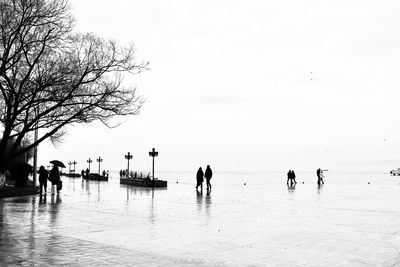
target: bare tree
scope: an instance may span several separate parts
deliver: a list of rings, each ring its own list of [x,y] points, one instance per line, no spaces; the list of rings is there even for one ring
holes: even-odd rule
[[[122,47],[111,41],[102,39],[92,34],[81,34],[73,32],[74,20],[70,12],[68,0],[0,0],[0,121],[3,132],[0,142],[0,169],[9,160],[33,148],[46,139],[59,137],[65,130],[66,125],[99,121],[112,128],[111,119],[116,116],[132,115],[137,114],[143,103],[143,99],[137,96],[134,88],[127,88],[121,85],[124,73],[139,73],[147,68],[147,63],[137,63],[134,58],[135,46]],[[41,129],[39,139],[23,149],[18,149],[23,139],[37,129]],[[9,140],[13,140],[12,148],[6,149]]]

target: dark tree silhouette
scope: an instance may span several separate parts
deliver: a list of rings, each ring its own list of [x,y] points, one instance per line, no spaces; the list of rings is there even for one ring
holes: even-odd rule
[[[0,118],[2,134],[0,142],[0,169],[9,160],[33,148],[46,139],[58,139],[65,131],[65,126],[72,124],[100,121],[109,127],[115,127],[111,120],[115,116],[137,114],[143,103],[143,99],[135,93],[135,89],[122,86],[123,73],[136,74],[146,69],[148,63],[136,63],[134,56],[135,50],[133,44],[125,47],[117,45],[114,41],[101,39],[93,34],[81,34],[73,32],[74,19],[70,13],[69,0],[0,0]],[[23,139],[30,136],[35,129],[40,129],[38,140],[23,148],[18,150]],[[7,149],[8,140],[13,140],[13,145]]]

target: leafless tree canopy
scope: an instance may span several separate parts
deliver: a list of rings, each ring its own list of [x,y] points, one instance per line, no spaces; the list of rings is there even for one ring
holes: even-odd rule
[[[39,139],[24,150],[30,149],[46,139],[57,137],[66,125],[77,123],[88,123],[98,120],[110,127],[110,119],[115,116],[137,114],[143,102],[142,98],[136,96],[134,89],[121,86],[124,72],[138,73],[146,69],[148,63],[136,63],[134,59],[134,46],[120,47],[114,41],[104,40],[92,34],[81,34],[73,32],[74,21],[67,0],[0,0],[0,118],[3,134],[0,143],[0,164],[17,155],[24,152],[17,149],[24,137],[36,129],[41,129]],[[12,149],[5,150],[7,140],[15,140]]]

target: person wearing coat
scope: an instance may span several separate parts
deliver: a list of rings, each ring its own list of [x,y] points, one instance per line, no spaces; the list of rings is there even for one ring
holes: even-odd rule
[[[207,168],[206,168],[204,176],[205,176],[206,180],[207,187],[207,191],[209,191],[210,190],[211,192],[211,186],[210,181],[212,177],[212,171],[209,165],[207,165]]]
[[[60,174],[57,166],[55,164],[52,169],[50,171],[49,177],[49,181],[51,181],[52,185],[51,191],[53,196],[55,193],[55,188],[59,182],[60,180]],[[59,193],[59,189],[57,188],[56,187],[57,191],[57,195]]]
[[[45,195],[47,192],[47,187],[48,171],[43,167],[45,166],[40,166],[38,173],[39,173],[39,178],[40,190],[40,194],[41,196],[44,188]]]
[[[199,186],[201,187],[201,192],[202,190],[202,189],[204,178],[203,179],[204,175],[201,166],[197,172],[196,178],[197,182],[196,189],[197,191]]]

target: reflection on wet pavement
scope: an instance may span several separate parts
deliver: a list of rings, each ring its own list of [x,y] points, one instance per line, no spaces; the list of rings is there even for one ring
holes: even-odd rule
[[[288,186],[284,184],[238,184],[223,187],[217,183],[211,192],[197,193],[193,184],[171,183],[168,189],[150,189],[121,185],[117,179],[108,182],[84,181],[75,178],[64,178],[64,188],[60,196],[48,194],[44,197],[34,196],[0,199],[0,265],[75,266],[165,266],[181,265],[186,266],[242,266],[246,265],[261,266],[329,266],[336,265],[355,266],[364,264],[389,266],[398,264],[400,247],[400,228],[399,185],[394,181],[386,184],[366,185],[325,184],[323,188],[310,183]]]

